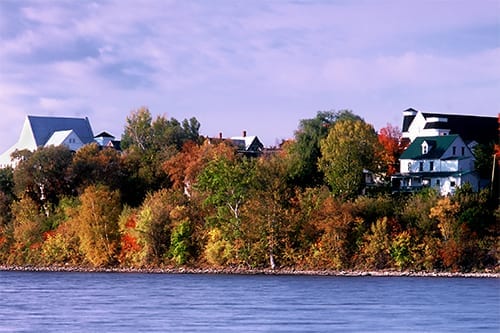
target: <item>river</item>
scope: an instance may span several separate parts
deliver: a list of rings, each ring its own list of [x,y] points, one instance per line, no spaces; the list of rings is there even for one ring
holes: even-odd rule
[[[500,279],[486,278],[377,277],[292,276],[197,274],[84,273],[54,272],[20,272],[0,271],[0,332],[259,332],[500,332]]]

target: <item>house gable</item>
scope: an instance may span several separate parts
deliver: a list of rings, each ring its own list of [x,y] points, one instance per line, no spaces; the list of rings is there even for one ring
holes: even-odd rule
[[[51,146],[58,146],[63,145],[67,146],[70,150],[75,151],[82,147],[84,145],[76,133],[72,130],[66,130],[64,131],[60,131],[54,132],[45,145],[46,147]]]

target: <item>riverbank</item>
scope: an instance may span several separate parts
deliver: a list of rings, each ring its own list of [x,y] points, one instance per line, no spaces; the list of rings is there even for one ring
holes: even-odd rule
[[[39,272],[83,272],[122,273],[164,274],[223,274],[246,275],[297,275],[320,276],[335,276],[358,277],[366,276],[385,277],[435,277],[458,278],[500,278],[500,272],[496,271],[470,272],[457,272],[401,271],[388,270],[376,271],[377,270],[364,271],[310,270],[282,269],[255,269],[233,268],[223,268],[219,269],[213,268],[188,268],[184,267],[172,268],[122,268],[118,267],[102,268],[75,266],[10,266],[0,265],[0,271],[16,271]]]

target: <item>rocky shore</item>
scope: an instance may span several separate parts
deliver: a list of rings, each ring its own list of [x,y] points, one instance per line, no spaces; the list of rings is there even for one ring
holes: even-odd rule
[[[356,271],[318,270],[274,269],[257,269],[235,268],[194,268],[186,267],[164,268],[126,268],[120,267],[100,268],[76,266],[10,266],[0,265],[0,271],[16,271],[39,272],[82,272],[121,273],[165,274],[224,274],[247,275],[297,275],[320,276],[334,276],[357,277],[367,276],[384,277],[422,277],[471,278],[500,278],[500,271],[465,272],[403,271],[386,270],[378,271]]]

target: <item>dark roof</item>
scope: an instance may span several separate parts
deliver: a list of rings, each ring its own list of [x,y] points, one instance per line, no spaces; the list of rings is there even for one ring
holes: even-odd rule
[[[449,129],[451,134],[459,134],[464,141],[471,141],[473,140],[482,143],[498,142],[499,138],[498,127],[498,118],[496,117],[477,116],[467,115],[439,114],[432,113],[421,113],[426,119],[430,117],[446,118],[449,121],[445,122],[428,123],[425,128],[438,128]]]
[[[107,138],[115,138],[115,137],[107,132],[104,131],[95,136],[95,138],[100,138],[98,137]]]
[[[403,117],[403,123],[402,132],[408,132],[409,128],[415,117],[414,115],[410,116],[408,115]]]
[[[415,117],[415,115],[405,115],[403,118],[403,123],[402,132],[408,132],[409,127],[410,125],[413,121]],[[405,112],[412,112],[416,114],[418,111],[412,108],[409,108],[404,111]]]
[[[47,142],[54,132],[68,130],[73,130],[85,145],[94,141],[94,137],[88,118],[76,118],[56,117],[34,116],[28,116],[29,121],[35,140],[37,146],[43,146]]]
[[[107,143],[107,147],[113,148],[117,150],[117,151],[121,151],[121,140],[112,140]]]
[[[439,159],[456,139],[460,136],[456,135],[446,135],[443,136],[417,137],[403,153],[401,154],[400,159]],[[430,146],[429,152],[426,155],[422,154],[422,142],[427,141]]]
[[[450,127],[448,122],[427,122],[424,128],[427,129],[451,129],[448,127]]]

